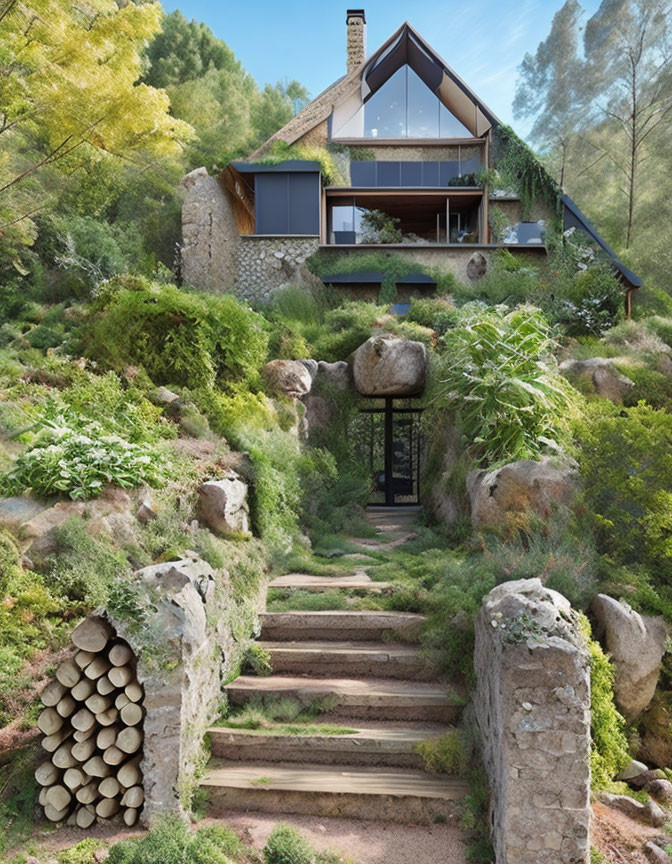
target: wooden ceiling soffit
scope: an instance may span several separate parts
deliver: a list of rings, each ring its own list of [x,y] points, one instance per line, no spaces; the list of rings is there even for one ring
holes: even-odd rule
[[[255,210],[254,197],[250,188],[238,171],[229,165],[220,173],[220,179],[231,196],[234,217],[239,234],[255,234]]]

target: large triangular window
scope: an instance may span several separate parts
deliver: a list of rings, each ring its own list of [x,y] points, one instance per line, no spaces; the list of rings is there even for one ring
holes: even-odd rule
[[[364,138],[416,138],[421,139],[444,138],[470,138],[472,134],[445,106],[409,65],[403,65],[366,101],[362,109],[364,113]]]

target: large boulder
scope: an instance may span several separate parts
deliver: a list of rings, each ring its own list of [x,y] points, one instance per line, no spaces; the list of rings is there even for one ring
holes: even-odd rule
[[[526,515],[533,515],[546,520],[556,508],[570,506],[578,493],[579,481],[577,466],[572,460],[552,457],[544,457],[538,461],[525,460],[509,464],[493,470],[479,470],[471,472],[467,478],[467,488],[470,502],[472,523],[477,530],[489,527],[501,528],[514,523]]]
[[[639,757],[661,768],[672,768],[672,693],[666,691],[655,695],[651,703],[642,715],[640,727],[640,740]]]
[[[270,361],[264,368],[263,373],[270,390],[293,399],[302,398],[310,392],[312,384],[311,373],[302,362],[293,360],[280,360]]]
[[[203,521],[213,532],[222,535],[249,533],[249,523],[248,486],[235,472],[229,471],[225,477],[219,479],[203,482],[199,488],[200,513]]]
[[[327,429],[331,425],[335,408],[334,395],[348,390],[351,384],[352,376],[350,366],[347,362],[341,361],[330,363],[325,361],[301,360],[301,364],[306,368],[311,376],[312,384],[311,392],[304,396],[301,401],[305,407],[305,425],[307,433],[322,429]]]
[[[618,362],[618,358],[604,358],[598,357],[585,360],[566,360],[560,364],[559,369],[567,378],[577,383],[587,385],[592,388],[597,395],[608,399],[617,404],[622,403],[624,397],[633,386],[634,382],[619,372],[615,367]]]
[[[362,396],[391,396],[402,397],[419,395],[424,391],[427,369],[427,357],[426,348],[422,343],[385,335],[373,336],[356,350],[353,357],[353,372],[355,387]]]
[[[667,626],[662,619],[642,616],[626,604],[601,593],[593,599],[591,610],[597,623],[596,635],[603,640],[615,666],[614,692],[617,705],[627,720],[631,721],[638,717],[649,705],[654,695],[667,640]]]

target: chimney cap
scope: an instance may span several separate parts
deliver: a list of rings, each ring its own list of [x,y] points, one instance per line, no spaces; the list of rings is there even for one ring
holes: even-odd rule
[[[366,23],[365,13],[365,9],[348,9],[346,15],[346,24],[350,18],[357,17],[361,18],[363,21],[363,23]]]

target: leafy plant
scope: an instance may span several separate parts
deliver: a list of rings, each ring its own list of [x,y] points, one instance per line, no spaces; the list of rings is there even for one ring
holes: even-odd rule
[[[424,741],[416,745],[415,751],[422,757],[425,770],[437,773],[450,774],[463,774],[466,769],[466,759],[464,749],[458,732],[454,731],[443,735],[436,739]]]
[[[315,864],[315,852],[305,838],[293,827],[285,823],[280,823],[274,827],[263,851],[264,859],[267,864]]]
[[[230,390],[255,380],[268,352],[265,320],[231,296],[190,292],[168,285],[136,279],[130,284],[118,278],[107,284],[97,304],[98,310],[85,329],[84,338],[89,355],[113,369],[122,369],[131,364],[143,367],[155,383],[196,387],[219,385]]]
[[[189,825],[179,816],[165,816],[158,826],[143,837],[126,840],[112,846],[107,860],[112,864],[183,864],[231,864],[232,859],[240,858],[245,853],[245,848],[234,832],[223,826],[206,826],[191,832]]]
[[[90,498],[100,494],[108,483],[128,488],[145,484],[152,486],[160,485],[163,479],[164,460],[154,447],[129,442],[118,436],[104,434],[101,424],[91,420],[80,431],[67,427],[56,427],[42,437],[39,443],[18,457],[12,469],[0,478],[0,488],[7,494],[17,494],[25,490],[32,490],[35,494],[46,496],[66,493],[74,500]]]
[[[590,625],[584,617],[582,626],[588,642],[590,656],[591,686],[591,785],[594,792],[603,790],[612,784],[616,776],[623,770],[630,760],[627,737],[625,733],[626,723],[614,704],[613,688],[614,672],[613,665],[603,651],[599,643],[590,639]]]
[[[403,242],[403,233],[399,227],[400,219],[391,216],[380,210],[374,209],[364,211],[362,216],[361,235],[361,242],[375,244],[394,244]]]
[[[505,306],[486,309],[475,305],[463,307],[460,325],[447,332],[442,341],[442,353],[437,372],[438,392],[432,402],[430,415],[439,412],[451,412],[457,417],[468,452],[478,464],[487,465],[533,457],[545,451],[556,450],[568,437],[567,418],[575,411],[576,399],[574,392],[557,372],[551,352],[554,346],[551,329],[541,313],[532,307],[520,307],[510,312]]]
[[[257,644],[253,643],[248,646],[244,653],[242,663],[242,669],[243,673],[251,673],[260,676],[267,676],[271,675],[273,671],[270,651]]]
[[[664,587],[672,555],[672,416],[642,403],[632,408],[621,409],[603,401],[590,405],[584,416],[576,425],[577,457],[584,482],[586,498],[592,512],[599,551],[626,565],[646,565]]]

